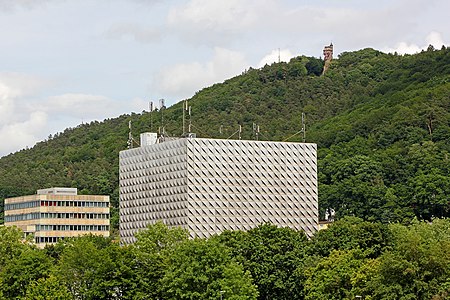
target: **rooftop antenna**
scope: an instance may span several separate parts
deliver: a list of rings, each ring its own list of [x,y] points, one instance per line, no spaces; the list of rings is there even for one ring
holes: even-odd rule
[[[232,138],[234,135],[238,133],[238,139],[241,140],[242,127],[243,126],[239,125],[239,129],[227,138],[228,139]],[[223,127],[224,126],[221,126],[221,131]]]
[[[132,124],[131,120],[129,120],[129,125],[128,123],[129,131],[127,145],[128,150],[133,148],[133,143],[136,143],[139,147],[139,145],[134,139],[132,135],[132,131],[131,128],[132,128],[131,124]]]
[[[164,99],[160,99],[159,101],[161,114],[161,124],[160,133],[164,140],[165,133],[164,120],[165,100]]]
[[[185,136],[186,132],[185,127],[185,118],[186,110],[187,112],[189,108],[188,107],[188,100],[185,100],[183,104],[183,110],[182,108],[183,112],[182,123],[183,123],[182,126],[182,136]]]
[[[133,148],[132,139],[131,124],[131,120],[129,120],[129,125],[128,123],[129,131],[127,145],[128,149],[129,149]]]
[[[258,125],[255,123],[253,123],[253,131],[255,135],[257,142],[259,139],[259,135],[260,129],[259,125]]]
[[[149,106],[150,122],[150,128],[151,132],[153,128],[153,121],[152,119],[154,118],[152,118],[154,107],[153,101],[151,101],[149,102]]]
[[[306,142],[306,134],[305,115],[306,114],[302,113],[301,119],[302,125],[301,123],[302,127],[301,130],[290,136],[284,140],[282,141],[284,142],[288,141],[288,140],[297,135],[301,133],[302,133],[303,139],[302,137],[303,142]]]
[[[189,120],[188,131],[189,135],[191,132],[192,121],[191,116],[191,106],[189,106],[188,109]]]
[[[305,115],[302,111],[302,119],[301,117],[302,123],[302,129],[303,139],[303,143],[305,143],[306,139],[306,132],[305,119]]]

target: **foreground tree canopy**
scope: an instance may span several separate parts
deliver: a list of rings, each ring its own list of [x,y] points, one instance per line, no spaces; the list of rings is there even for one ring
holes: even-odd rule
[[[137,234],[137,241],[134,245],[122,246],[110,239],[91,235],[65,240],[41,250],[22,239],[22,233],[15,228],[0,226],[0,299],[227,299],[354,299],[359,296],[363,299],[448,299],[450,295],[450,219],[435,219],[432,223],[414,220],[410,225],[373,223],[352,216],[333,223],[328,229],[318,232],[309,241],[302,232],[267,224],[263,224],[247,232],[227,231],[207,239],[188,239],[187,232],[179,228],[168,228],[160,222]]]

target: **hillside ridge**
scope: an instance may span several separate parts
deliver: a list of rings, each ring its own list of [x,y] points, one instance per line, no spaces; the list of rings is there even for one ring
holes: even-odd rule
[[[247,71],[242,74],[201,90],[188,100],[192,110],[192,130],[199,137],[227,138],[242,125],[242,139],[254,139],[253,122],[261,127],[259,139],[282,141],[300,130],[302,112],[306,115],[307,134],[305,140],[319,145],[319,199],[321,216],[334,211],[337,218],[347,215],[385,222],[406,221],[413,218],[426,219],[449,216],[450,174],[449,160],[450,142],[450,47],[438,50],[432,49],[413,55],[386,54],[370,48],[344,53],[332,61],[327,72],[322,77],[323,61],[317,58],[301,56],[293,58],[289,63],[282,62]],[[117,227],[118,187],[118,152],[127,148],[128,122],[132,121],[134,133],[157,130],[161,125],[160,111],[126,114],[99,122],[93,122],[68,129],[28,149],[0,158],[0,210],[2,214],[4,198],[33,193],[38,189],[54,186],[77,187],[81,193],[110,195],[113,206],[113,225]],[[164,125],[170,136],[182,135],[182,101],[164,110]],[[289,141],[301,141],[301,136],[295,136]]]

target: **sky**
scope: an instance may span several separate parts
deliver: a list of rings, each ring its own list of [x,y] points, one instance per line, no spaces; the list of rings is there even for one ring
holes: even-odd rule
[[[437,48],[450,43],[450,0],[380,0],[374,1],[352,0],[0,0],[0,157],[30,147],[56,133],[95,120],[99,121],[149,109],[149,101],[159,104],[159,99],[165,99],[166,107],[191,97],[199,90],[240,74],[250,67],[258,68],[279,60],[286,61],[293,57],[301,55],[320,57],[324,46],[333,43],[335,54],[371,47],[385,52],[417,53],[431,44]]]

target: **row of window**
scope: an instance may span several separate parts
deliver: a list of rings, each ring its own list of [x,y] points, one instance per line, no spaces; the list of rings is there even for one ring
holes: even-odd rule
[[[40,206],[40,201],[27,201],[29,202],[13,203],[9,204],[5,204],[5,208],[3,209],[8,210],[23,209],[36,207]]]
[[[36,225],[36,231],[109,231],[109,225]]]
[[[41,213],[41,219],[93,219],[107,219],[109,218],[109,214],[95,213]]]
[[[32,212],[34,213],[23,214],[11,215],[5,216],[5,222],[12,222],[28,220],[39,219],[109,219],[109,214],[103,213],[46,213]]]
[[[33,212],[35,213],[21,214],[5,216],[4,218],[5,222],[12,222],[28,220],[39,219],[40,215],[40,213],[38,212]]]
[[[35,237],[35,243],[55,243],[59,241],[60,240],[64,239],[64,237]]]
[[[40,206],[52,206],[73,207],[108,207],[110,203],[106,202],[86,201],[41,201]]]
[[[43,201],[30,201],[26,202],[16,203],[5,204],[5,210],[11,210],[31,208],[35,207],[44,206],[44,207],[49,206],[73,207],[109,207],[109,202],[87,201],[47,201],[41,200]]]

